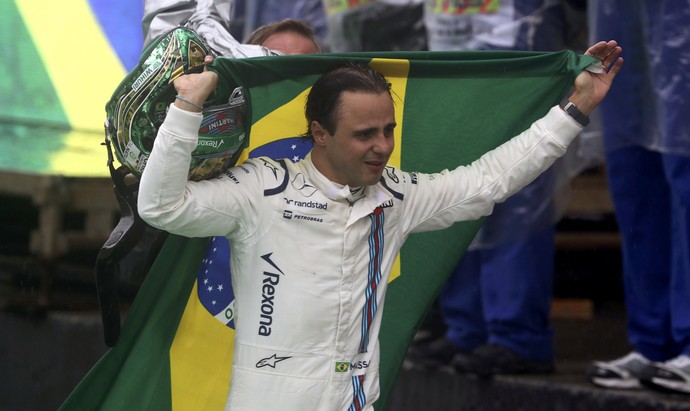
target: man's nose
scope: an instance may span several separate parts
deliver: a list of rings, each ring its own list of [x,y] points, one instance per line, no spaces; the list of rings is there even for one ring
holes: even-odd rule
[[[388,154],[393,151],[393,147],[394,141],[392,137],[387,137],[384,131],[380,131],[377,135],[375,139],[371,150],[378,154]]]

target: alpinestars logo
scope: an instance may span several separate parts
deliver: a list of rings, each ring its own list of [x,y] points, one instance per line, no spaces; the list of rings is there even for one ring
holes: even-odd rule
[[[396,173],[396,169],[390,166],[386,166],[385,171],[389,179],[396,183],[400,183],[398,182],[400,181]]]
[[[270,357],[259,360],[256,364],[256,368],[260,368],[268,366],[268,367],[275,368],[277,363],[285,360],[290,358],[292,357],[278,357],[277,354],[274,354]]]
[[[269,270],[263,271],[263,278],[261,290],[262,292],[262,297],[260,311],[260,316],[258,334],[262,336],[269,336],[272,330],[271,329],[273,321],[274,308],[274,299],[280,279],[280,274],[285,275],[282,271],[271,259],[272,253],[268,253],[260,257],[268,263],[275,272]]]

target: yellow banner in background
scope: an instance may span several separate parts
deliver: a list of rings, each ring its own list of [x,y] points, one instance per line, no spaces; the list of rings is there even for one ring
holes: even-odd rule
[[[439,14],[465,14],[488,13],[493,13],[499,10],[500,4],[500,0],[427,0],[427,10]]]
[[[354,8],[361,6],[368,3],[372,3],[377,0],[327,0],[324,2],[327,13],[329,16],[335,14],[347,11]]]

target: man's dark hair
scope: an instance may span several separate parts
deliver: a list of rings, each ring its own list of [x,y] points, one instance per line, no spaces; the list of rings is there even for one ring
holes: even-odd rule
[[[382,74],[365,64],[356,62],[349,62],[345,65],[338,67],[321,76],[313,85],[308,95],[305,107],[305,115],[307,122],[307,131],[303,136],[307,138],[312,138],[311,122],[317,121],[331,134],[335,134],[338,114],[340,95],[345,91],[371,93],[376,94],[387,93],[392,99],[391,90],[391,85]]]
[[[318,53],[321,53],[321,47],[319,42],[312,27],[303,21],[289,18],[261,26],[252,32],[247,39],[246,44],[261,45],[271,36],[277,33],[293,33],[301,35],[307,38],[313,42]]]

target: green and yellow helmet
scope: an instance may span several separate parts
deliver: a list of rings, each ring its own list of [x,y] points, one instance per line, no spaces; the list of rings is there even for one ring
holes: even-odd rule
[[[144,51],[138,64],[121,82],[106,105],[106,119],[105,126],[106,138],[113,148],[118,161],[139,177],[144,169],[158,131],[176,94],[172,81],[183,74],[202,70],[205,56],[211,54],[210,50],[194,31],[181,26],[156,39]],[[197,181],[213,177],[234,163],[245,141],[245,100],[240,88],[235,88],[229,95],[223,96],[213,94],[204,106],[197,148],[193,151],[188,178]]]

